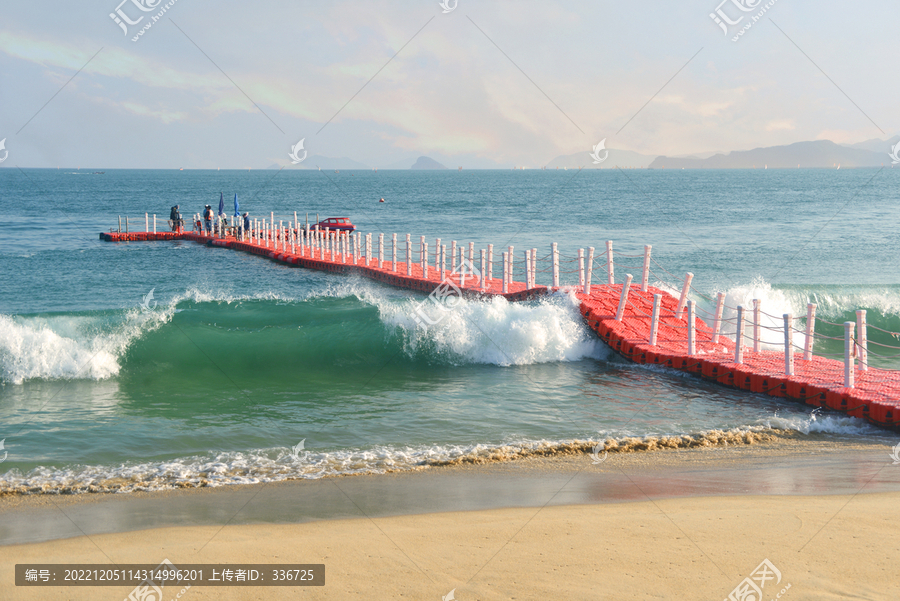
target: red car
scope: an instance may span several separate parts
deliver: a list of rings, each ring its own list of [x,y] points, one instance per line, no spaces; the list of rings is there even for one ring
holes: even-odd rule
[[[331,231],[343,231],[352,232],[356,229],[348,217],[334,217],[332,218],[328,218],[310,226],[310,230],[323,230],[327,229]]]

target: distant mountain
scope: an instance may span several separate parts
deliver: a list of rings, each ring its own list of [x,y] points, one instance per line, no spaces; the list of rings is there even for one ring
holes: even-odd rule
[[[890,152],[890,149],[900,141],[900,135],[896,135],[886,141],[878,139],[872,139],[857,144],[847,145],[852,148],[856,148],[878,152]]]
[[[832,168],[837,165],[847,168],[880,166],[890,162],[888,155],[889,148],[881,152],[839,145],[827,140],[818,140],[756,149],[745,151],[734,151],[727,154],[718,154],[705,159],[678,158],[661,156],[656,158],[649,166],[655,169],[679,169],[683,168],[700,169],[712,169],[721,168],[732,169],[755,168],[798,168]]]
[[[445,170],[448,168],[427,156],[420,156],[410,168],[416,170]]]
[[[617,167],[628,168],[649,166],[653,161],[656,155],[646,155],[631,151],[615,149],[607,149],[610,155],[601,163],[595,165],[588,150],[570,155],[558,156],[546,165],[546,169],[582,167],[587,168],[613,168]]]

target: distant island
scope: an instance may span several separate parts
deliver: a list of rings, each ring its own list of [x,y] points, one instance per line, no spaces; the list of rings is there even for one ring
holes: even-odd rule
[[[827,140],[802,141],[786,145],[762,147],[749,150],[704,152],[678,156],[663,156],[637,152],[606,146],[599,162],[590,153],[590,146],[572,154],[558,156],[539,168],[556,169],[755,169],[837,168],[855,168],[890,167],[894,163],[892,154],[894,147],[900,153],[900,134],[886,140],[872,139],[853,144],[840,144]],[[421,156],[410,166],[411,157],[386,164],[368,165],[347,157],[337,158],[311,154],[301,164],[292,164],[287,160],[271,164],[270,169],[284,168],[334,170],[370,170],[374,168],[386,170],[448,170],[445,165],[428,156]],[[446,157],[442,155],[442,159],[460,164],[459,157]],[[510,167],[497,162],[495,168],[507,169]]]
[[[420,156],[410,168],[416,170],[445,170],[448,168],[437,161],[425,156]]]
[[[886,142],[878,140],[877,145],[883,148],[879,151],[872,150],[877,146],[870,141],[851,146],[840,145],[828,140],[799,142],[789,145],[760,148],[744,151],[735,151],[724,154],[716,154],[707,158],[672,157],[658,156],[648,167],[656,169],[720,169],[785,168],[833,168],[840,165],[845,168],[862,167],[877,167],[891,163],[889,152],[892,144],[896,144],[900,137],[895,137]]]

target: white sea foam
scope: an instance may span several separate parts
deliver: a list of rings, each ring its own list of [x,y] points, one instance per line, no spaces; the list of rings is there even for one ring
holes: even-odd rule
[[[250,294],[236,294],[226,291],[191,288],[163,302],[154,299],[143,309],[138,303],[118,314],[30,316],[12,316],[0,314],[0,381],[19,385],[30,379],[88,379],[99,380],[116,376],[120,370],[120,360],[128,349],[145,334],[155,330],[171,320],[179,303],[186,301],[196,303],[234,303],[257,300],[292,302],[292,298],[270,292]]]
[[[378,309],[381,321],[394,333],[401,335],[406,353],[412,358],[425,351],[432,356],[441,356],[452,362],[491,364],[506,366],[581,360],[586,358],[607,359],[612,353],[584,323],[578,308],[578,302],[574,295],[560,292],[531,302],[510,302],[501,297],[479,299],[463,298],[447,311],[426,307],[430,321],[421,319],[420,306],[431,302],[423,295],[411,296],[411,292],[387,288],[361,278],[350,278],[326,287],[308,298],[330,297],[341,298],[352,296]]]
[[[574,296],[560,293],[529,303],[510,302],[501,297],[479,300],[464,299],[449,310],[438,310],[430,316],[436,323],[416,319],[422,299],[418,298],[400,303],[379,303],[378,308],[383,322],[390,327],[402,330],[406,352],[412,357],[422,350],[454,357],[463,362],[503,365],[518,365],[565,361],[576,361],[588,358],[602,359],[608,357],[610,352],[585,325],[578,309],[578,304]]]
[[[868,437],[886,435],[885,431],[876,427],[861,419],[852,417],[837,415],[822,415],[818,411],[814,411],[805,417],[799,416],[783,417],[777,415],[761,420],[760,424],[767,427],[797,431],[803,434],[820,433],[855,436],[864,436]]]
[[[103,379],[119,374],[119,360],[130,344],[145,332],[156,329],[171,318],[172,309],[162,307],[151,311],[133,309],[118,317],[116,323],[109,325],[107,317],[82,315],[27,317],[0,315],[0,380],[19,385],[29,379]]]
[[[291,449],[283,447],[236,452],[222,452],[151,462],[130,462],[116,466],[82,465],[59,467],[37,467],[24,474],[15,468],[0,476],[0,493],[34,494],[41,493],[131,492],[191,487],[210,487],[301,479],[315,479],[339,475],[370,474],[415,470],[444,465],[501,462],[530,457],[587,455],[601,446],[610,453],[628,453],[771,443],[796,431],[805,434],[816,432],[835,434],[872,434],[872,427],[854,418],[813,416],[809,419],[772,417],[757,425],[687,434],[613,435],[600,433],[587,439],[521,441],[487,444],[457,444],[409,446],[375,446],[371,448],[318,451],[312,448],[294,454]]]

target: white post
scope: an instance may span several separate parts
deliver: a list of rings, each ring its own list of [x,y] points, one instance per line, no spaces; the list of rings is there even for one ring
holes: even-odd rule
[[[695,312],[694,301],[688,299],[687,303],[688,317],[688,355],[693,356],[696,352],[695,320]]]
[[[658,324],[661,304],[662,296],[661,294],[654,294],[654,299],[651,320],[651,325],[650,338],[649,342],[651,346],[656,346],[657,342],[658,328]]]
[[[735,358],[734,363],[739,364],[743,364],[743,343],[744,329],[743,308],[740,304],[737,308],[735,343]]]
[[[607,248],[607,260],[608,282],[609,285],[613,285],[615,280],[614,277],[614,269],[612,240],[606,242]]]
[[[650,261],[651,257],[651,253],[652,245],[645,245],[644,250],[644,255],[642,279],[641,292],[647,292],[649,284]]]
[[[156,234],[157,232],[157,218],[155,213],[153,216],[153,233]],[[176,223],[175,229],[176,233],[178,230],[178,226]]]
[[[720,335],[722,322],[722,317],[724,306],[725,293],[719,292],[717,295],[717,301],[714,325],[714,332],[712,338],[712,344],[717,344]]]
[[[508,277],[507,279],[509,287],[511,287],[513,280],[514,256],[514,246],[508,246]]]
[[[691,282],[694,274],[689,272],[686,275],[685,280],[679,301],[676,312],[676,318],[681,320],[687,297],[689,291]]]
[[[456,251],[457,243],[454,239],[451,243],[451,272],[456,272]]]
[[[631,283],[633,278],[631,274],[626,274],[626,280],[623,285],[616,316],[616,321],[622,321],[624,314]]]
[[[844,361],[845,364],[844,381],[844,387],[849,388],[854,388],[855,384],[855,372],[853,360],[854,354],[854,333],[855,323],[848,321],[844,322],[845,336]]]
[[[469,245],[469,250],[468,257],[470,266],[474,267],[474,242],[470,242]]]
[[[378,265],[379,269],[383,269],[384,255],[384,234],[379,232],[379,252]]]
[[[486,250],[482,248],[480,252],[481,258],[480,283],[480,289],[485,291],[485,276]]]
[[[420,266],[424,275],[426,270],[427,254],[425,239],[425,236],[420,236]]]
[[[530,251],[526,249],[525,254],[525,268],[526,272],[525,279],[525,286],[526,290],[531,288],[530,284],[531,280],[531,258]]]
[[[857,320],[857,353],[859,369],[864,372],[868,370],[867,359],[867,335],[866,314],[866,310],[856,310]]]
[[[439,264],[438,266],[439,259],[439,255],[441,247],[441,239],[436,237],[435,252],[435,271],[439,271]]]
[[[593,266],[593,262],[595,247],[588,247],[588,256],[586,274],[584,285],[583,293],[589,295],[591,286],[591,278]]]
[[[537,249],[532,247],[531,252],[531,264],[532,268],[531,279],[531,286],[532,288],[536,287],[536,275]]]
[[[297,215],[297,213],[295,210],[294,215],[294,228],[296,231],[296,238],[294,239],[299,239],[299,223]]]
[[[392,236],[392,264],[391,271],[396,273],[397,269],[397,235],[395,232]]]
[[[492,274],[493,262],[493,244],[488,244],[488,263],[487,270],[488,268],[487,277],[491,281],[493,278]]]
[[[507,252],[502,253],[503,268],[502,291],[505,295],[508,291],[508,256]]]
[[[282,241],[282,251],[286,250],[285,249],[283,229],[283,220],[279,220],[279,225],[278,234]],[[277,242],[276,244],[276,251],[277,249]]]
[[[582,292],[586,291],[585,290],[585,272],[584,253],[584,249],[579,248],[577,253],[578,257],[579,273],[579,285],[578,285]]]
[[[760,327],[761,299],[753,299],[753,352],[760,352]]]
[[[424,240],[423,236],[423,247],[422,266],[423,276],[426,280],[428,277],[428,266],[429,268],[428,259],[428,244]]]
[[[290,236],[291,251],[291,255],[296,254],[295,239],[295,235],[293,227],[290,231]],[[343,261],[346,262],[346,259]]]
[[[461,245],[459,249],[460,259],[459,274],[460,288],[463,288],[465,285],[466,274],[468,269],[465,263],[465,250]]]
[[[365,265],[369,268],[372,256],[372,234],[368,233],[366,236],[366,256]]]
[[[806,324],[806,337],[804,345],[804,352],[803,359],[807,361],[812,359],[813,344],[814,340],[815,322],[816,311],[817,305],[812,303],[808,303],[807,310],[808,308]]]
[[[552,264],[552,284],[554,288],[559,288],[559,263],[558,244],[554,242],[551,244]]]
[[[446,245],[441,245],[439,253],[440,253],[440,258],[439,271],[440,279],[443,283],[446,277]]]
[[[411,234],[407,233],[406,236],[406,260],[407,276],[412,276],[412,261],[411,238]]]
[[[792,314],[788,313],[783,315],[784,323],[784,335],[785,357],[785,375],[793,375],[794,371],[793,335],[793,318]]]
[[[149,216],[148,212],[145,212],[145,233],[149,233]]]

